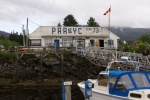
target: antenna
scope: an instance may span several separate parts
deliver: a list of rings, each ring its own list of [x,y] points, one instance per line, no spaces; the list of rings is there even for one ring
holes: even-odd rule
[[[25,32],[24,25],[22,26],[23,38],[23,45],[25,48]]]

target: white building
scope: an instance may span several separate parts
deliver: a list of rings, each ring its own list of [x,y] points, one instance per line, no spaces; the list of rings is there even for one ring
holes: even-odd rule
[[[59,47],[72,47],[70,46],[77,47],[97,47],[113,47],[117,48],[118,46],[118,39],[121,39],[118,36],[111,32],[109,34],[109,32],[106,28],[100,27],[69,27],[45,26],[40,26],[33,32],[29,35],[30,42],[30,46],[48,46],[50,44],[54,44],[57,49],[59,49]]]

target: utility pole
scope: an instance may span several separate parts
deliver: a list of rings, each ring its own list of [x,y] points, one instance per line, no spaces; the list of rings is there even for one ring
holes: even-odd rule
[[[26,47],[28,47],[29,42],[29,38],[28,40],[29,37],[29,33],[28,26],[28,18],[27,18],[26,31]]]
[[[23,47],[25,47],[25,33],[24,24],[22,28],[23,38]]]

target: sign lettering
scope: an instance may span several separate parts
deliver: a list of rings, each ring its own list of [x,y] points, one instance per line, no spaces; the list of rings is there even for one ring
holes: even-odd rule
[[[57,34],[55,35],[60,34],[65,34],[63,35],[67,34],[65,35],[69,34],[67,35],[72,34],[80,35],[85,34],[91,34],[100,33],[100,28],[98,27],[52,27],[51,30],[52,34]]]

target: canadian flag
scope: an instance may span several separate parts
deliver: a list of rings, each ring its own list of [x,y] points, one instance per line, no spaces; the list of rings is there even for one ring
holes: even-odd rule
[[[111,6],[110,8],[102,15],[107,15],[107,13],[111,12]]]

